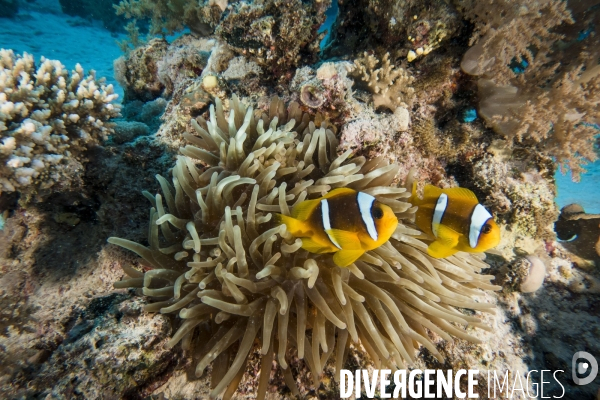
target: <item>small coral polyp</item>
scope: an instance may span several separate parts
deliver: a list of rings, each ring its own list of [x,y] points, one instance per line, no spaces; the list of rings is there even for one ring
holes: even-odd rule
[[[406,200],[410,195],[405,189],[390,186],[399,168],[382,159],[351,158],[351,151],[336,155],[338,142],[332,131],[315,125],[295,102],[286,110],[279,98],[272,101],[269,113],[257,113],[233,96],[228,116],[220,101],[210,107],[210,118],[191,120],[198,135],[184,135],[191,144],[182,148],[173,172],[172,186],[165,178],[157,175],[163,194],[144,194],[151,200],[149,248],[122,238],[110,238],[109,242],[138,253],[146,273],[123,265],[127,278],[114,284],[118,288],[136,287],[156,301],[146,306],[148,312],[178,313],[182,323],[168,345],[172,347],[181,341],[184,348],[190,348],[193,342],[205,343],[203,357],[197,366],[196,375],[200,376],[214,360],[229,368],[214,368],[212,381],[217,382],[210,397],[230,398],[236,391],[254,342],[258,339],[263,367],[270,369],[260,374],[257,398],[265,398],[272,360],[276,359],[287,384],[294,394],[300,393],[289,367],[290,357],[306,360],[316,386],[325,366],[335,351],[335,369],[341,370],[349,343],[360,341],[376,364],[390,368],[404,368],[415,361],[415,349],[422,345],[441,361],[442,357],[428,337],[427,329],[450,341],[452,336],[478,343],[460,325],[487,328],[475,317],[462,314],[456,307],[492,312],[493,305],[475,302],[472,298],[482,293],[480,289],[496,289],[480,271],[488,266],[480,259],[463,253],[444,259],[435,259],[427,255],[428,240],[412,226],[415,210]],[[330,254],[316,255],[301,249],[302,242],[273,221],[275,212],[288,216],[292,207],[308,198],[317,198],[337,187],[348,187],[371,194],[394,211],[400,223],[391,239],[379,248],[368,252],[347,268],[336,267]]]

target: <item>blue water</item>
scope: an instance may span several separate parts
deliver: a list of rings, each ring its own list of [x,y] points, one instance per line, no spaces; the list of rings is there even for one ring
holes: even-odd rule
[[[123,55],[115,41],[124,39],[124,35],[115,35],[98,25],[77,17],[72,17],[62,13],[57,0],[46,0],[46,9],[39,13],[36,2],[36,10],[22,8],[15,19],[0,18],[0,48],[10,49],[20,54],[26,52],[33,55],[37,62],[41,56],[51,59],[58,60],[71,71],[77,63],[81,64],[85,71],[93,69],[97,72],[97,78],[106,77],[108,83],[112,83],[122,100],[123,91],[114,78],[113,69],[113,60]]]
[[[577,203],[581,205],[587,213],[600,214],[600,159],[594,163],[587,165],[586,168],[588,172],[581,175],[581,181],[578,183],[572,182],[569,172],[565,176],[558,171],[555,175],[556,182],[558,190],[558,194],[555,201],[560,208],[572,203]]]
[[[339,11],[338,4],[338,0],[332,0],[331,6],[329,8],[326,12],[326,19],[317,32],[320,33],[327,31],[326,36],[321,40],[320,44],[320,48],[323,49],[329,38],[331,34],[331,28],[337,17]]]

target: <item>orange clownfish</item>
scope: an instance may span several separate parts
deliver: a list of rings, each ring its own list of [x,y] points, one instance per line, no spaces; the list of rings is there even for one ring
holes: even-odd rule
[[[481,205],[473,192],[464,188],[455,188],[443,189],[430,185],[425,186],[423,199],[418,198],[416,191],[416,181],[412,190],[412,196],[409,201],[418,208],[416,215],[416,224],[420,230],[437,238],[429,246],[427,250],[429,255],[436,258],[448,257],[459,251],[475,253],[483,252],[496,246],[500,241],[500,229],[489,212]]]
[[[330,192],[322,198],[304,201],[294,207],[291,216],[278,215],[278,220],[285,225],[291,234],[302,239],[302,248],[312,253],[334,253],[333,260],[338,267],[346,267],[351,264],[367,251],[377,248],[387,241],[396,229],[398,222],[397,218],[391,208],[376,200],[373,196],[347,188],[338,188]]]

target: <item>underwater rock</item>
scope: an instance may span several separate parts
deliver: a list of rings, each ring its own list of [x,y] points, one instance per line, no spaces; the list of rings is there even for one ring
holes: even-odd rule
[[[115,78],[121,85],[125,92],[124,102],[135,100],[148,101],[154,100],[162,94],[165,88],[158,75],[158,64],[167,53],[168,45],[167,41],[163,39],[152,39],[146,44],[131,51],[129,54],[122,56],[114,61],[114,68]]]
[[[120,144],[131,141],[132,140],[139,136],[144,136],[149,134],[150,132],[148,125],[144,124],[143,122],[133,121],[118,121],[114,127],[115,132],[112,138],[115,143]]]
[[[558,239],[563,240],[562,245],[574,254],[574,263],[584,267],[590,263],[600,265],[600,214],[586,214],[584,208],[577,204],[571,204],[562,208],[559,217],[554,226]]]
[[[200,76],[206,67],[211,56],[211,51],[215,44],[215,40],[201,39],[189,34],[185,34],[178,38],[168,45],[167,50],[163,57],[157,63],[157,70],[158,78],[165,87],[163,96],[168,98],[176,91],[188,85],[190,81]]]
[[[419,1],[415,0],[360,0],[351,2],[339,1],[339,14],[332,28],[331,40],[327,43],[325,50],[326,57],[341,56],[355,57],[364,51],[375,51],[389,52],[405,58],[411,50],[415,57],[422,57],[439,47],[454,35],[462,25],[460,14],[456,11],[452,3],[438,0]]]
[[[316,61],[320,50],[319,46],[320,36],[317,32],[317,28],[325,21],[325,13],[332,0],[303,2],[299,0],[264,0],[250,3],[242,2],[232,4],[229,12],[221,22],[216,32],[238,55],[242,55],[255,62],[270,73],[265,76],[276,81],[289,81],[293,75],[293,69],[297,66],[303,64],[309,64]]]
[[[250,74],[260,75],[263,72],[256,62],[246,60],[246,57],[240,56],[232,59],[229,63],[227,68],[221,75],[222,78],[226,80],[241,79],[246,77]]]
[[[482,202],[517,235],[548,239],[554,239],[553,224],[558,216],[558,210],[554,201],[556,189],[553,178],[553,168],[550,160],[540,157],[537,163],[531,161],[526,152],[520,156],[511,152],[505,152],[506,147],[498,147],[490,146],[489,151],[495,154],[485,154],[481,159],[466,165],[471,175],[470,183],[486,196]]]
[[[353,80],[348,77],[353,65],[348,62],[325,62],[316,71],[308,66],[297,69],[294,77],[290,83],[289,88],[292,92],[291,98],[297,101],[304,106],[305,111],[316,114],[320,114],[326,119],[342,126],[352,114],[357,106],[356,102],[352,95]]]

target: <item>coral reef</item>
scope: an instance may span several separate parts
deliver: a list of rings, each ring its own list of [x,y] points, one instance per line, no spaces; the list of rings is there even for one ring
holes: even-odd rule
[[[248,58],[267,70],[270,74],[266,78],[278,81],[291,79],[293,75],[292,69],[302,63],[311,63],[316,61],[319,50],[319,43],[321,38],[317,33],[317,29],[325,21],[325,12],[332,0],[316,0],[305,2],[298,0],[261,0],[250,3],[242,2],[232,4],[232,8],[223,19],[216,32],[235,52]]]
[[[339,2],[339,15],[332,28],[331,38],[326,47],[325,52],[329,57],[347,55],[354,56],[363,51],[389,51],[396,57],[407,57],[410,52],[416,57],[425,56],[445,43],[457,32],[461,25],[460,16],[451,3],[437,0],[418,1],[378,0],[359,0],[351,2]]]
[[[204,36],[212,33],[227,5],[227,0],[201,0],[197,2],[184,1],[180,0],[176,1],[164,0],[121,0],[119,4],[114,6],[117,15],[123,15],[129,19],[150,19],[150,34],[155,35],[172,34],[182,30],[186,27],[196,34]]]
[[[600,82],[597,58],[598,40],[597,34],[579,38],[580,33],[588,28],[589,18],[581,15],[579,20],[573,20],[566,2],[550,0],[540,2],[526,1],[517,2],[497,0],[489,4],[470,1],[459,2],[466,17],[475,23],[476,31],[472,41],[478,40],[465,54],[461,65],[463,70],[469,74],[479,76],[480,113],[495,130],[509,140],[509,144],[518,143],[554,158],[563,171],[568,168],[575,180],[583,170],[583,165],[597,158],[593,145],[597,131],[594,125],[600,117],[597,104],[600,99]],[[590,9],[590,15],[597,15],[599,11]],[[567,24],[574,24],[574,28],[566,29]],[[560,28],[565,34],[557,33]]]
[[[571,204],[562,208],[558,219],[555,224],[555,229],[558,239],[565,241],[562,245],[573,253],[573,261],[579,266],[584,267],[590,264],[600,265],[600,215],[596,214],[587,214],[583,208],[577,204]]]
[[[498,148],[505,148],[505,142],[500,142],[490,147],[490,152],[495,151],[497,155],[487,154],[471,164],[471,183],[478,192],[483,194],[482,202],[517,235],[550,239],[554,237],[553,224],[558,216],[558,210],[554,202],[556,190],[553,183],[547,179],[552,173],[550,160],[529,160],[509,151],[508,154],[498,154]]]
[[[180,89],[202,73],[208,62],[214,44],[214,40],[199,40],[191,35],[183,35],[168,45],[167,51],[164,55],[157,63],[157,72],[158,78],[165,87],[163,96],[167,97],[171,96],[173,92]]]
[[[300,103],[308,113],[315,115],[319,114],[325,119],[333,123],[342,125],[346,120],[352,116],[357,105],[352,93],[353,80],[348,75],[352,68],[352,64],[345,62],[327,62],[320,65],[316,70],[308,66],[297,69],[294,77],[290,83],[291,98]]]
[[[154,100],[162,94],[165,88],[158,75],[158,62],[162,60],[166,53],[168,44],[164,39],[152,39],[146,45],[136,48],[128,54],[120,57],[114,61],[115,78],[125,91],[125,96],[124,101],[129,101],[136,100],[147,101]]]
[[[380,60],[376,57],[365,52],[363,57],[355,61],[356,69],[354,74],[359,76],[366,84],[373,95],[374,108],[385,107],[393,111],[400,107],[406,108],[411,106],[414,99],[414,90],[410,85],[415,81],[408,71],[401,67],[396,67],[391,64],[388,52]]]
[[[113,87],[95,79],[95,72],[91,70],[87,77],[79,63],[71,74],[60,62],[43,58],[37,67],[31,54],[16,55],[10,50],[0,49],[0,193],[18,191],[27,197],[46,192],[55,185],[53,190],[68,187],[86,159],[84,153],[112,133],[112,125],[109,120],[119,115],[120,106],[112,103],[119,96],[113,93]]]
[[[490,276],[478,274],[487,265],[476,257],[461,254],[443,260],[430,258],[426,253],[427,242],[416,238],[421,233],[410,226],[415,210],[403,200],[410,195],[402,188],[388,187],[399,169],[379,157],[368,161],[362,157],[348,159],[350,150],[337,157],[337,140],[330,130],[318,127],[292,103],[287,112],[278,98],[272,102],[269,112],[257,114],[234,96],[227,116],[219,99],[210,108],[210,118],[191,120],[197,135],[183,135],[192,144],[182,148],[173,172],[173,185],[158,175],[163,194],[147,195],[153,205],[150,215],[149,248],[129,240],[112,237],[108,241],[137,253],[141,258],[142,271],[122,264],[128,278],[114,284],[116,288],[138,287],[146,295],[156,299],[146,310],[164,313],[178,313],[183,322],[167,346],[172,347],[181,341],[185,350],[201,346],[203,356],[195,369],[198,376],[214,361],[212,399],[225,391],[224,398],[231,398],[244,374],[247,358],[256,338],[261,340],[262,370],[267,371],[275,358],[292,393],[299,394],[299,389],[289,367],[288,350],[295,349],[294,356],[306,361],[315,382],[332,354],[336,353],[336,370],[342,368],[346,346],[359,339],[376,365],[403,367],[414,360],[414,348],[422,345],[441,361],[441,356],[426,335],[425,326],[449,341],[450,335],[477,342],[468,332],[448,322],[487,329],[477,318],[455,311],[455,307],[489,311],[493,306],[471,300],[483,289],[498,289],[489,283]],[[332,188],[345,186],[370,193],[392,208],[402,222],[388,243],[366,254],[348,268],[335,267],[330,254],[314,255],[300,249],[301,241],[291,236],[283,226],[271,222],[274,212],[288,215],[292,206],[308,197],[318,197]],[[262,373],[258,385],[258,398],[264,398],[270,374]],[[229,347],[236,342],[240,344],[236,353]]]

